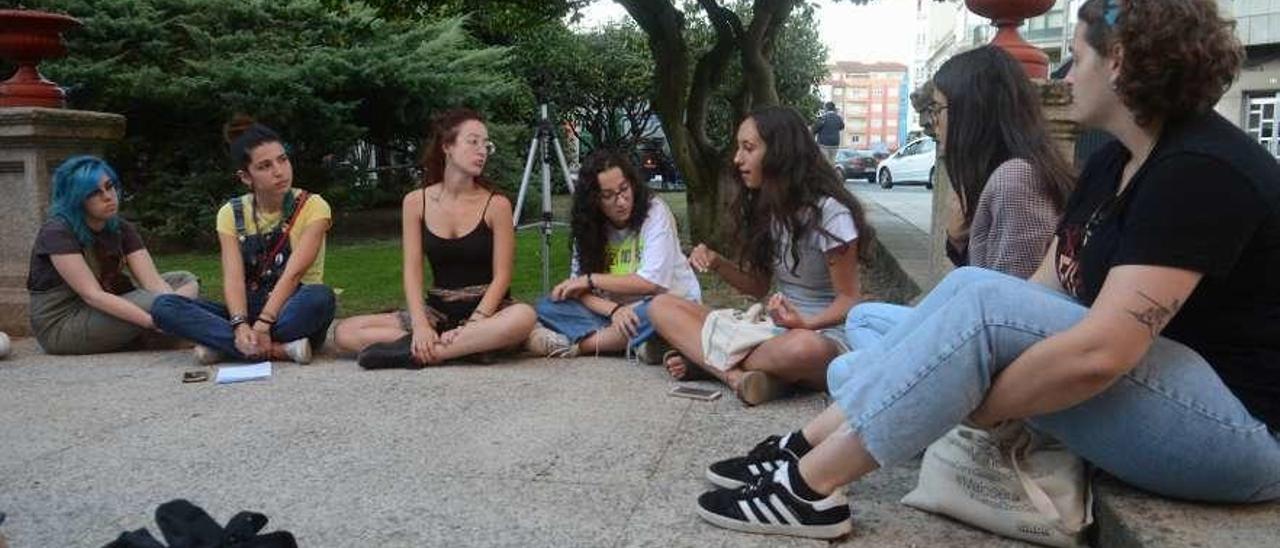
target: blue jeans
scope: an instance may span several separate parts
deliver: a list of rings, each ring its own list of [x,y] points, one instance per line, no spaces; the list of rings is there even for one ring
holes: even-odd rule
[[[231,359],[244,361],[248,359],[235,348],[234,331],[229,322],[229,313],[225,305],[201,299],[192,299],[172,294],[165,294],[156,299],[151,310],[154,323],[165,333],[181,337],[211,348]],[[285,342],[308,338],[313,349],[319,349],[325,341],[328,328],[335,315],[336,303],[332,289],[323,284],[303,284],[287,299],[270,331],[272,341]],[[248,304],[248,317],[252,323],[265,304],[265,300],[250,298]]]
[[[535,308],[539,321],[548,328],[564,335],[573,343],[577,343],[588,336],[610,325],[611,321],[607,316],[596,314],[576,299],[568,299],[561,301],[555,301],[545,296],[536,301]],[[648,309],[652,298],[646,298],[633,308],[640,321],[637,330],[637,335],[629,341],[629,347],[634,348],[646,341],[654,335],[654,328],[649,318]]]
[[[880,343],[884,336],[902,321],[912,311],[911,307],[887,303],[873,302],[867,302],[857,305],[851,309],[846,319],[845,330],[846,339],[852,349],[856,350],[870,348]]]
[[[966,418],[981,403],[997,375],[1029,347],[1082,321],[1088,309],[1065,295],[1014,277],[978,268],[960,268],[948,276],[875,345],[843,355],[832,362],[827,375],[833,396],[866,449],[883,466],[908,460]],[[1205,501],[1248,502],[1280,498],[1280,437],[1246,410],[1204,359],[1184,344],[1158,337],[1140,363],[1103,392],[1068,409],[1027,419],[1029,425],[1064,442],[1076,454],[1132,485],[1168,496]]]

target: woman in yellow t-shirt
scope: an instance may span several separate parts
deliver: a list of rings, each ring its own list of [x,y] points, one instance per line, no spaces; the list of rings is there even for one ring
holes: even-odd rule
[[[251,192],[231,199],[219,210],[217,218],[226,305],[174,295],[155,301],[152,313],[157,326],[167,333],[197,341],[195,356],[198,363],[211,364],[226,358],[241,360],[288,360],[305,364],[311,361],[312,349],[322,345],[335,312],[335,293],[323,283],[325,236],[331,225],[330,206],[319,196],[293,187],[293,173],[289,157],[277,133],[241,115],[227,125],[226,135],[239,178]]]

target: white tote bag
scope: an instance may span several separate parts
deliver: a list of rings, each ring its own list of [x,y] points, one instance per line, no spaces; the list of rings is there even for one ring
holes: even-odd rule
[[[997,534],[1048,546],[1067,547],[1085,546],[1084,531],[1092,522],[1092,494],[1085,463],[1060,443],[1032,431],[1016,421],[991,432],[960,425],[931,445],[925,452],[916,488],[902,499],[902,503],[926,511],[942,514]]]
[[[727,370],[745,358],[758,345],[784,331],[784,329],[776,326],[765,313],[763,304],[756,303],[745,311],[730,309],[718,309],[709,313],[703,325],[701,335],[702,347],[707,364],[721,371]]]

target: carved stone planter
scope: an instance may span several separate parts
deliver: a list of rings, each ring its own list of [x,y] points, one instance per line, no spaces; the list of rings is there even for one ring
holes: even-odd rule
[[[32,107],[65,108],[65,94],[58,86],[42,77],[36,67],[40,61],[65,55],[66,49],[61,36],[63,32],[79,27],[81,23],[76,19],[65,15],[27,10],[0,10],[0,57],[14,61],[18,66],[16,73],[6,81],[0,84],[0,107]]]
[[[1025,19],[1043,14],[1053,7],[1055,0],[966,0],[967,8],[974,13],[991,19],[998,30],[992,44],[999,46],[1007,51],[1022,64],[1031,78],[1045,80],[1048,76],[1048,56],[1024,40],[1017,29]]]

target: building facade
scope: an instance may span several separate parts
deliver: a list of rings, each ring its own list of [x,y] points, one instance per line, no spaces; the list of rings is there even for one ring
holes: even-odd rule
[[[1218,0],[1223,10],[1237,19],[1236,33],[1246,49],[1246,61],[1239,77],[1216,107],[1218,112],[1235,123],[1252,136],[1275,156],[1280,158],[1280,138],[1278,124],[1280,104],[1280,1],[1268,0]]]
[[[848,61],[840,61],[829,67],[829,75],[821,89],[827,100],[834,102],[845,123],[840,146],[844,148],[873,150],[886,152],[896,150],[906,139],[909,122],[908,117],[909,110],[908,67],[897,63],[864,63]]]

